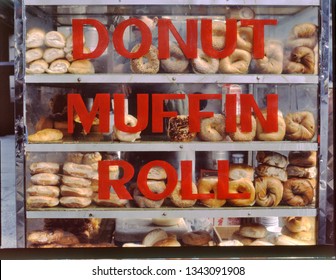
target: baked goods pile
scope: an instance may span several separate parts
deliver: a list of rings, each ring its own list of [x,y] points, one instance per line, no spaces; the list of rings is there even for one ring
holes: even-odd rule
[[[32,28],[27,31],[26,38],[26,74],[41,74],[45,73],[52,74],[63,74],[67,73],[78,74],[91,74],[95,73],[94,65],[88,60],[74,60],[72,55],[73,49],[72,35],[70,34],[67,38],[63,33],[56,31],[52,31],[46,32],[45,30],[38,28]],[[90,52],[90,49],[85,48],[84,52]],[[84,42],[85,38],[83,38]]]

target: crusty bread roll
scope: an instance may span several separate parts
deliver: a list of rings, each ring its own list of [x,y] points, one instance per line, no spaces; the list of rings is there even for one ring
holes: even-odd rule
[[[64,58],[65,56],[65,54],[63,50],[62,49],[52,48],[46,48],[43,54],[43,59],[48,63],[50,63],[58,59]]]
[[[61,179],[62,183],[71,187],[71,186],[76,187],[90,187],[91,183],[92,182],[88,179],[76,177],[64,175],[63,174]]]
[[[67,60],[63,59],[56,59],[51,63],[49,67],[46,71],[49,74],[64,74],[68,72],[68,67],[69,69],[70,64]]]
[[[61,185],[60,190],[61,190],[61,194],[63,197],[66,196],[82,197],[86,197],[91,198],[93,193],[92,189],[89,187],[85,188],[81,187],[72,187],[65,185]]]
[[[99,206],[106,207],[125,207],[128,202],[128,200],[124,199],[120,199],[117,194],[113,193],[110,193],[110,198],[108,199],[99,199],[98,197],[98,193],[94,193],[93,196],[93,202]]]
[[[304,167],[311,167],[316,166],[317,157],[316,152],[317,151],[291,151],[288,156],[289,163],[292,165],[294,165]]]
[[[155,166],[157,167],[152,167],[149,171],[147,177],[148,180],[163,180],[167,179],[167,174],[164,168],[163,168],[159,166]]]
[[[254,168],[251,166],[244,164],[230,164],[229,169],[229,179],[232,180],[237,180],[241,178],[247,178],[251,180],[252,182],[254,179]]]
[[[68,69],[69,73],[76,74],[93,74],[95,73],[95,69],[94,66],[91,61],[87,60],[76,60],[72,62]]]
[[[286,169],[289,178],[290,177],[309,178],[316,178],[317,174],[317,168],[313,166],[314,167],[303,167],[292,165],[288,165]]]
[[[27,194],[30,196],[39,196],[54,197],[58,198],[60,194],[60,190],[58,186],[50,186],[36,185],[32,185],[27,188]]]
[[[43,57],[43,50],[40,48],[32,48],[34,49],[30,49],[26,51],[26,63],[28,64],[34,61],[39,60]]]
[[[256,161],[257,159],[258,163],[264,164],[277,167],[280,168],[284,168],[287,166],[288,162],[287,157],[277,152],[269,151],[258,151],[256,157]]]
[[[63,166],[63,172],[64,174],[76,177],[86,178],[88,179],[92,178],[93,170],[91,166],[86,164],[79,164],[70,162],[66,162]]]
[[[255,168],[255,172],[257,176],[273,177],[278,178],[280,181],[285,182],[287,179],[287,173],[285,169],[279,168],[273,166],[269,166],[264,164],[260,164]]]
[[[44,173],[54,173],[54,174],[58,173],[60,169],[60,165],[58,163],[50,162],[35,162],[31,164],[30,165],[30,172],[31,174]]]
[[[36,133],[29,135],[28,136],[28,142],[47,142],[58,141],[62,139],[63,138],[63,134],[60,130],[47,128],[36,132]]]
[[[232,240],[237,240],[242,243],[242,244],[246,246],[250,245],[254,240],[255,242],[255,238],[246,237],[239,234],[239,230],[238,230],[234,232],[231,237]]]
[[[142,241],[142,244],[148,247],[150,247],[154,245],[156,243],[162,240],[164,240],[168,238],[168,234],[163,230],[159,228],[152,230],[146,234]]]
[[[34,62],[29,63],[28,67],[26,69],[26,73],[29,74],[41,74],[45,73],[49,66],[47,62],[43,59],[39,59],[37,60],[32,61]]]
[[[57,175],[52,173],[39,173],[32,176],[31,177],[31,181],[34,185],[53,186],[58,185],[60,181],[60,176]]]
[[[37,28],[32,28],[30,29],[29,29],[26,35],[26,48],[36,48],[44,46],[45,32],[43,29]]]
[[[293,206],[306,206],[312,203],[314,197],[316,184],[316,180],[312,179],[296,178],[291,178],[284,182],[284,186],[283,201],[287,204]]]
[[[66,43],[66,38],[64,34],[60,32],[56,31],[50,31],[46,33],[45,38],[45,45],[52,48],[57,48],[62,49],[65,47]]]
[[[102,155],[98,152],[94,152],[92,153],[85,153],[83,156],[83,164],[91,165],[98,162],[102,160]]]
[[[249,224],[247,225],[241,225],[239,229],[239,234],[244,237],[253,238],[264,238],[267,234],[267,230],[265,226],[261,224]]]
[[[83,208],[88,207],[91,203],[91,198],[83,197],[66,196],[60,198],[60,204],[65,207],[72,208]]]
[[[58,205],[59,204],[59,200],[57,197],[39,196],[28,196],[26,200],[27,206],[29,208],[41,208],[54,207]]]

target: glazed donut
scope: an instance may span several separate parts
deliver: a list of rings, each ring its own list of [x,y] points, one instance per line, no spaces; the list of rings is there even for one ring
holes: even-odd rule
[[[254,180],[254,168],[251,166],[244,164],[230,164],[229,167],[229,179],[232,180],[237,180],[242,178],[246,178],[252,181]]]
[[[264,58],[254,60],[254,67],[253,67],[255,72],[261,74],[281,74],[283,70],[283,66],[284,56],[283,46],[281,42],[276,40],[268,40],[265,44],[264,50],[265,54]]]
[[[88,179],[92,177],[93,170],[91,166],[86,164],[78,164],[70,162],[66,162],[63,166],[63,173],[67,175],[69,175],[75,177],[87,178]]]
[[[201,199],[200,202],[204,205],[210,208],[215,208],[222,207],[226,202],[226,200],[222,199],[217,199],[216,197],[217,195],[217,191],[218,177],[212,176],[208,176],[210,177],[204,177],[198,180],[197,187],[199,195],[200,194],[207,194],[214,193],[215,197],[216,198],[207,199]]]
[[[176,186],[175,188],[169,197],[172,203],[176,206],[182,208],[186,208],[194,206],[197,200],[195,198],[194,200],[190,200],[182,199],[181,194],[181,182],[179,181]],[[198,191],[196,184],[192,183],[192,193],[197,195]]]
[[[203,230],[197,230],[199,231],[195,231],[184,233],[182,236],[182,241],[184,245],[191,246],[205,246],[209,244],[209,243],[212,239],[210,235],[207,231]]]
[[[315,166],[311,167],[304,167],[292,165],[288,165],[286,170],[288,175],[288,177],[292,177],[307,178],[316,178],[317,174],[317,169]]]
[[[47,62],[42,59],[38,59],[30,63],[26,69],[26,73],[29,74],[42,74],[46,72],[49,66]]]
[[[223,49],[225,45],[226,31],[226,25],[224,21],[213,20],[212,23],[212,45],[214,49],[219,51]]]
[[[275,132],[271,132],[269,133],[264,131],[259,120],[258,119],[256,120],[257,124],[256,131],[256,136],[258,140],[265,141],[281,141],[284,139],[286,131],[286,125],[281,111],[278,111],[278,130]],[[266,119],[267,114],[266,110],[262,110],[262,114]]]
[[[180,48],[177,44],[172,43],[169,45],[170,51],[170,56],[168,59],[164,59],[160,60],[161,66],[165,72],[170,73],[181,73],[185,72],[188,68],[189,64],[189,60],[184,56],[184,54]]]
[[[200,74],[213,74],[217,72],[219,67],[219,60],[215,58],[213,58],[207,55],[203,52],[203,50],[198,48],[197,51],[197,58],[192,59],[191,62],[192,68],[195,73]]]
[[[152,74],[158,73],[160,64],[160,62],[158,58],[158,51],[156,47],[152,45],[151,45],[148,53],[146,54],[142,57],[135,59],[131,59],[131,71],[135,73],[139,73]],[[137,52],[140,47],[140,44],[136,44],[131,51],[132,52]]]
[[[238,28],[237,41],[237,49],[241,49],[246,51],[250,53],[252,53],[253,43],[253,28],[251,27],[240,27]]]
[[[60,204],[65,207],[72,208],[83,208],[88,207],[91,203],[91,198],[85,197],[66,196],[60,198]]]
[[[168,238],[169,237],[165,230],[160,229],[162,228],[158,228],[153,230],[152,230],[145,235],[142,241],[142,245],[149,247],[153,246],[156,243],[162,240],[164,240]]]
[[[240,115],[237,115],[236,119],[237,127],[235,132],[232,132],[228,133],[230,138],[234,141],[250,141],[254,140],[255,136],[256,136],[257,124],[255,117],[251,115],[252,128],[250,132],[242,132],[241,129],[241,119]]]
[[[301,140],[305,141],[310,140],[314,137],[315,133],[315,121],[314,116],[311,112],[305,111],[301,111],[303,112],[288,113],[285,118],[286,128],[286,138],[289,140],[295,140],[299,141]]]
[[[292,48],[303,46],[308,47],[312,49],[316,46],[317,42],[317,36],[318,28],[315,24],[311,23],[301,23],[303,24],[298,24],[293,27],[289,38],[287,43],[287,47]]]
[[[86,188],[80,187],[71,187],[66,185],[62,185],[60,188],[62,197],[63,196],[69,196],[82,197],[86,197],[91,198],[93,193],[92,189],[90,187]]]
[[[267,230],[265,226],[261,224],[249,224],[245,225],[241,225],[238,231],[239,234],[244,237],[256,239],[259,238],[264,238],[267,234]]]
[[[34,162],[36,163],[32,163],[29,168],[30,168],[30,172],[31,174],[46,173],[53,173],[55,174],[59,172],[60,166],[58,163],[50,162]]]
[[[271,151],[258,151],[256,157],[256,161],[257,159],[258,163],[264,164],[280,168],[284,168],[287,166],[288,162],[288,161],[287,157],[279,153]]]
[[[54,186],[59,184],[60,180],[60,176],[57,175],[52,173],[39,173],[32,176],[31,179],[32,184],[37,185],[50,186]]]
[[[311,241],[315,239],[315,235],[313,231],[312,230],[308,231],[294,232],[289,231],[287,227],[283,227],[281,231],[281,233],[297,240],[304,241]]]
[[[113,193],[110,193],[110,198],[108,199],[99,199],[97,194],[96,192],[93,196],[93,200],[96,205],[104,207],[125,207],[128,202],[128,200],[124,199],[120,199],[117,194]]]
[[[59,200],[57,197],[39,196],[30,196],[26,198],[27,207],[30,208],[41,208],[54,207],[58,205],[59,204]]]
[[[201,119],[200,126],[201,126],[200,131],[198,134],[199,138],[204,141],[209,141],[213,142],[217,141],[221,141],[225,139],[225,119],[223,115],[221,114],[214,114],[214,116],[213,117]]]
[[[256,200],[256,204],[260,206],[267,207],[273,207],[277,206],[281,202],[283,194],[283,185],[279,179],[271,177],[260,177],[255,179],[255,184]]]
[[[314,194],[314,190],[316,185],[316,181],[313,179],[289,178],[284,184],[283,201],[287,204],[291,206],[305,206],[310,204],[313,202]]]
[[[30,232],[27,237],[27,241],[33,244],[38,245],[42,245],[47,244],[56,243],[61,240],[61,239],[64,235],[64,231],[59,229],[57,229],[53,231],[42,230],[38,230]]]
[[[249,193],[251,197],[244,199],[236,198],[232,199],[228,199],[228,203],[233,206],[252,206],[255,202],[255,189],[252,181],[246,178],[241,178],[241,179],[229,181],[229,193],[232,194],[245,193]]]
[[[135,142],[135,140],[140,139],[140,137],[141,131],[133,133],[125,132],[122,131],[117,129],[114,125],[113,128],[113,138],[122,142]],[[126,115],[125,117],[125,121],[126,125],[131,127],[135,127],[137,123],[137,119],[134,116],[130,115]]]
[[[196,136],[196,132],[190,132],[189,129],[189,116],[185,115],[179,115],[176,117],[171,117],[168,122],[168,127],[167,132],[169,137],[171,141],[180,142],[189,142],[193,140]]]
[[[158,200],[152,200],[145,197],[142,194],[138,188],[135,188],[133,194],[134,201],[135,201],[139,208],[157,208],[161,207],[164,201],[164,199]],[[147,180],[147,184],[150,191],[154,193],[161,193],[165,190],[166,186],[164,181]]]
[[[259,176],[263,177],[264,176],[269,177],[273,177],[278,179],[283,182],[286,181],[287,181],[287,173],[285,169],[280,168],[263,164],[259,164],[255,169],[255,173]]]
[[[303,216],[304,217],[288,217],[284,218],[284,224],[289,231],[291,232],[295,232],[310,231],[312,228],[311,220],[307,217]]]
[[[64,175],[63,174],[61,180],[64,185],[67,185],[71,187],[81,187],[85,188],[86,187],[90,187],[91,183],[92,182],[88,179],[76,177]]]
[[[55,197],[59,197],[60,191],[59,187],[57,186],[46,186],[36,185],[32,185],[27,188],[27,194],[31,196],[40,196]]]
[[[288,159],[290,164],[293,165],[304,167],[311,167],[316,166],[317,156],[316,151],[291,151],[290,153],[289,151]]]
[[[231,74],[244,74],[248,73],[250,63],[252,58],[251,54],[247,51],[240,49],[235,49],[233,53],[231,55],[219,60],[219,71],[220,73]]]
[[[314,74],[315,69],[315,55],[313,50],[307,47],[297,47],[292,50],[292,51],[288,60],[286,60],[284,67],[284,73],[289,74]]]

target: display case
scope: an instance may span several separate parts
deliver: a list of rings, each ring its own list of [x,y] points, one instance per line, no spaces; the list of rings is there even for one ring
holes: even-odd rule
[[[126,237],[128,226],[139,234],[123,243],[146,246],[146,233],[158,228],[175,235],[177,247],[185,245],[183,235],[203,231],[211,234],[211,247],[234,246],[239,237],[231,235],[241,231],[244,226],[260,226],[268,232],[259,241],[265,245],[326,245],[327,199],[328,119],[328,51],[325,47],[329,39],[329,2],[323,1],[225,1],[153,1],[149,4],[138,1],[90,1],[36,0],[16,1],[17,52],[16,63],[16,147],[17,227],[18,247],[46,247],[50,245],[32,241],[34,234],[56,233],[57,229],[69,230],[71,224],[98,226],[103,233],[96,234],[92,242],[80,240],[81,245],[116,247],[123,246],[122,237]],[[296,232],[288,231],[290,222],[308,220],[309,227],[300,238]],[[163,218],[178,221],[171,227],[147,222]],[[291,241],[278,241],[281,236],[289,237]]]

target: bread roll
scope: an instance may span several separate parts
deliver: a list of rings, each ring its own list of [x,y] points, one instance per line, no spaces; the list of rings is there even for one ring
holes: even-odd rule
[[[316,178],[317,174],[317,168],[313,166],[314,167],[302,167],[293,165],[289,165],[286,170],[288,175],[288,177],[292,177],[307,178]]]
[[[91,165],[98,162],[102,160],[102,157],[100,153],[98,152],[95,152],[91,153],[87,153],[83,155],[83,164]]]
[[[36,133],[29,135],[28,136],[28,142],[47,142],[58,141],[62,140],[63,136],[63,134],[60,130],[47,128],[36,132]]]
[[[26,35],[26,48],[35,48],[42,47],[44,44],[45,35],[45,31],[39,28],[33,28],[29,29]]]
[[[38,196],[55,197],[59,197],[60,193],[60,191],[58,186],[50,186],[36,185],[32,185],[27,188],[27,194],[30,196]]]
[[[288,162],[287,157],[279,153],[271,151],[258,151],[256,156],[256,160],[260,163],[276,167],[280,168],[284,168],[287,166]]]
[[[191,246],[204,246],[208,245],[211,240],[212,240],[211,236],[207,231],[203,230],[197,230],[199,231],[194,231],[188,232],[182,235],[182,241],[184,245]]]
[[[66,162],[63,166],[63,170],[64,174],[76,177],[87,178],[87,179],[92,178],[93,170],[91,166],[86,164],[78,164],[70,162]]]
[[[74,187],[81,187],[85,188],[86,187],[90,187],[91,183],[92,182],[88,179],[76,177],[64,175],[63,174],[61,180],[63,184]]]
[[[95,72],[94,66],[91,61],[87,60],[77,60],[73,61],[68,69],[69,73],[76,74],[94,74]]]
[[[124,199],[120,199],[117,194],[113,193],[110,193],[110,198],[108,199],[99,199],[98,197],[98,193],[95,193],[93,196],[93,202],[99,206],[106,207],[125,207],[128,202],[128,200]]]
[[[229,179],[232,180],[237,180],[241,178],[247,178],[251,180],[252,182],[254,179],[254,168],[251,166],[243,164],[230,164],[229,169]]]
[[[295,232],[310,231],[313,227],[314,220],[308,217],[302,216],[304,217],[288,217],[284,218],[284,223],[287,229],[291,232]]]
[[[58,185],[60,182],[60,176],[57,175],[52,173],[39,173],[32,176],[31,177],[31,181],[34,185],[53,186]]]
[[[60,204],[65,207],[72,208],[83,208],[88,207],[91,203],[91,198],[83,197],[66,196],[60,198]]]
[[[270,166],[263,164],[259,164],[255,169],[256,174],[259,176],[264,177],[262,176],[269,177],[273,177],[277,178],[281,181],[283,182],[287,181],[287,174],[286,170],[272,166]]]
[[[261,224],[250,224],[248,225],[241,225],[239,229],[239,234],[244,237],[253,238],[264,238],[267,234],[267,230],[265,226]]]
[[[60,169],[60,165],[58,163],[50,162],[35,162],[30,165],[30,170],[31,174],[46,173],[54,173],[54,174],[58,173]]]
[[[49,74],[64,74],[68,72],[68,67],[69,69],[70,64],[67,60],[63,59],[56,59],[51,63],[49,67],[46,71]]]
[[[56,31],[51,31],[45,34],[45,45],[52,48],[57,48],[62,49],[65,47],[66,43],[66,39],[65,35],[60,32]]]
[[[63,50],[62,49],[54,48],[48,48],[44,51],[43,55],[43,59],[48,63],[50,63],[58,59],[64,58],[65,56],[65,54]]]
[[[168,238],[168,234],[163,230],[159,228],[158,228],[151,231],[146,234],[142,241],[142,244],[148,247],[150,247],[154,245],[156,243],[160,241]]]
[[[89,187],[85,188],[81,187],[72,187],[65,185],[60,186],[61,194],[63,197],[65,196],[84,197],[91,198],[93,193],[92,189]]]
[[[49,66],[47,62],[46,61],[42,59],[38,59],[30,63],[26,69],[26,73],[29,74],[41,74],[45,73]]]
[[[316,151],[291,151],[288,156],[289,162],[292,166],[293,165],[304,167],[311,167],[316,166],[316,162],[317,158]]]
[[[55,197],[41,196],[28,196],[26,200],[27,206],[29,208],[41,208],[54,207],[58,205],[59,203],[59,199]]]
[[[43,57],[43,50],[40,48],[32,48],[34,49],[30,49],[26,51],[26,63],[28,64],[34,61],[39,60]]]

